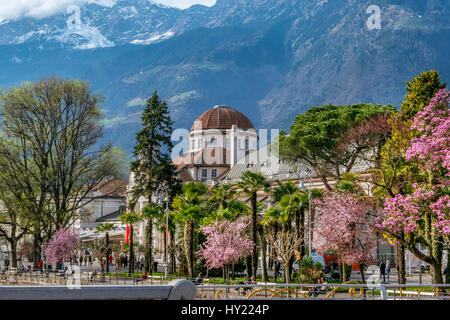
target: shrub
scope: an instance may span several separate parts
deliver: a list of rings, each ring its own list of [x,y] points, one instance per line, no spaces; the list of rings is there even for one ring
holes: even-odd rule
[[[295,280],[299,283],[316,283],[319,279],[324,277],[324,274],[322,270],[322,265],[320,262],[316,262],[310,257],[304,256],[299,262],[299,267],[298,274]]]

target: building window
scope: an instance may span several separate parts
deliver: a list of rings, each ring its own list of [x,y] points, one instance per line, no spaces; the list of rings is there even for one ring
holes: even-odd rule
[[[245,151],[248,151],[249,149],[249,140],[247,139],[245,139]]]
[[[216,142],[216,138],[215,137],[211,137],[210,140],[209,144],[212,146],[215,146]]]
[[[207,169],[202,169],[201,172],[201,177],[203,178],[207,178],[208,176],[208,174]]]
[[[239,139],[239,146],[240,150],[245,150],[245,141],[241,139],[240,141]]]
[[[211,176],[212,178],[216,178],[217,176],[217,169],[212,169]]]

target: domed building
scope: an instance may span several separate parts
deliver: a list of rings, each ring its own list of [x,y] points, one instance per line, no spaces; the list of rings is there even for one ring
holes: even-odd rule
[[[233,165],[237,163],[249,153],[257,149],[258,136],[256,131],[250,120],[242,113],[229,106],[218,105],[200,115],[195,122],[190,131],[189,140],[189,150],[173,161],[177,168],[177,172],[181,180],[185,183],[191,181],[202,181],[209,184],[213,184],[227,173]]]

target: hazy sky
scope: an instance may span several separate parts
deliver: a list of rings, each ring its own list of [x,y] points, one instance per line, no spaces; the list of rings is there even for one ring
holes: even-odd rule
[[[81,5],[85,3],[96,3],[111,7],[118,1],[116,0],[0,0],[0,20],[14,19],[18,19],[22,17],[28,17],[41,18],[50,16],[56,13],[65,12],[69,5]],[[215,4],[216,0],[155,0],[152,2],[158,2],[167,5],[184,9],[195,4],[201,4],[211,6]]]

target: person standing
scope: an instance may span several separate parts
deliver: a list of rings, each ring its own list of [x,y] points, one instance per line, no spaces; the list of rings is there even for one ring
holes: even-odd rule
[[[390,280],[390,273],[391,269],[390,260],[387,260],[386,263],[386,272],[388,283]]]
[[[279,275],[280,277],[280,272],[281,264],[279,260],[277,259],[275,262],[275,270],[274,270],[275,275],[274,277],[276,283],[276,279],[278,278]]]
[[[385,279],[386,265],[383,260],[382,262],[381,260],[380,269],[380,280],[382,276],[383,278],[383,283],[385,283]]]
[[[40,259],[40,261],[38,263],[38,267],[40,270],[42,274],[43,270],[44,265],[42,259]]]
[[[80,263],[80,266],[82,266],[83,262],[83,257],[81,254],[79,259]]]
[[[6,257],[4,261],[4,265],[6,270],[10,269],[9,268],[9,262],[10,264],[9,259],[9,257]]]
[[[120,258],[120,263],[121,269],[125,264],[125,260],[123,255],[121,255]]]

